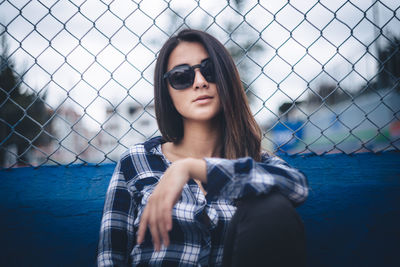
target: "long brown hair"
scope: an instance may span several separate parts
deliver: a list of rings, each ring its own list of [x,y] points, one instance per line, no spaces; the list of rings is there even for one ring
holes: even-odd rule
[[[224,142],[222,150],[222,157],[232,159],[249,156],[258,161],[260,160],[261,141],[261,131],[252,114],[248,104],[246,95],[241,82],[238,71],[231,56],[224,46],[215,38],[209,34],[201,31],[190,29],[185,29],[169,39],[167,41],[160,50],[156,64],[154,79],[154,93],[155,109],[158,126],[163,138],[167,141],[178,143],[183,137],[183,121],[181,116],[175,108],[168,91],[167,82],[163,77],[166,71],[170,54],[178,45],[181,41],[192,42],[197,42],[203,45],[208,53],[214,67],[217,89],[221,103],[221,112],[220,121],[222,129],[221,138]]]

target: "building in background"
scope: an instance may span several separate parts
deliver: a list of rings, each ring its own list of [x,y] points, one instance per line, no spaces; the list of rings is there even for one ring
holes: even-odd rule
[[[99,140],[101,149],[104,151],[108,158],[116,161],[122,153],[129,147],[133,145],[144,141],[147,139],[152,137],[157,134],[158,130],[153,102],[145,106],[133,101],[131,102],[124,102],[115,108],[107,108],[106,115],[107,118],[103,125]]]
[[[321,104],[305,102],[299,103],[297,107],[288,110],[286,115],[279,120],[271,131],[271,141],[279,153],[287,153],[289,154],[314,152],[318,154],[326,152],[330,153],[341,152],[343,151],[347,153],[370,151],[381,151],[387,149],[394,149],[394,147],[400,147],[400,122],[395,114],[400,108],[400,95],[399,91],[392,89],[383,89],[378,91],[365,93],[357,97],[346,100],[341,100],[330,105],[325,103]]]

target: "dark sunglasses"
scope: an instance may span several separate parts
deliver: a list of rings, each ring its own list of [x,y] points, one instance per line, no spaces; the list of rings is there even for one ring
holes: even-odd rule
[[[185,89],[193,85],[194,80],[195,76],[195,69],[200,67],[200,72],[207,81],[214,83],[215,81],[215,77],[212,62],[209,58],[205,59],[199,64],[191,66],[187,64],[181,65],[175,67],[171,70],[164,74],[163,78],[168,80],[168,81],[173,88],[179,90]]]

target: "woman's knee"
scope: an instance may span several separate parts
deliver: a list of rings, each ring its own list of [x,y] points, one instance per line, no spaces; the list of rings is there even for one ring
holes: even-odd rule
[[[254,219],[265,219],[269,221],[280,221],[281,220],[291,222],[302,225],[302,222],[297,212],[290,201],[284,196],[280,192],[274,191],[266,195],[258,196],[253,198],[242,200],[238,208],[238,213],[241,214],[242,220],[251,221]]]
[[[279,192],[271,192],[270,194],[242,201],[238,207],[237,213],[238,217],[238,224],[236,233],[235,250],[239,258],[246,260],[251,256],[257,261],[268,258],[273,263],[279,262],[283,266],[290,265],[291,262],[284,263],[289,257],[295,260],[296,264],[302,266],[305,261],[306,254],[304,226],[298,214],[290,201]]]

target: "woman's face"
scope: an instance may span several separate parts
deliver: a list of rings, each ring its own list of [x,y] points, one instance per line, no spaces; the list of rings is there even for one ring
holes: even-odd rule
[[[173,89],[168,82],[168,90],[176,110],[180,113],[184,120],[205,121],[213,119],[219,112],[221,107],[216,85],[215,83],[208,82],[201,73],[199,68],[195,68],[195,76],[193,84],[187,88],[180,90]],[[207,52],[201,43],[193,42],[187,42],[183,41],[174,49],[170,55],[167,68],[167,72],[175,67],[183,64],[187,64],[191,66],[199,64],[205,59],[209,57]]]

